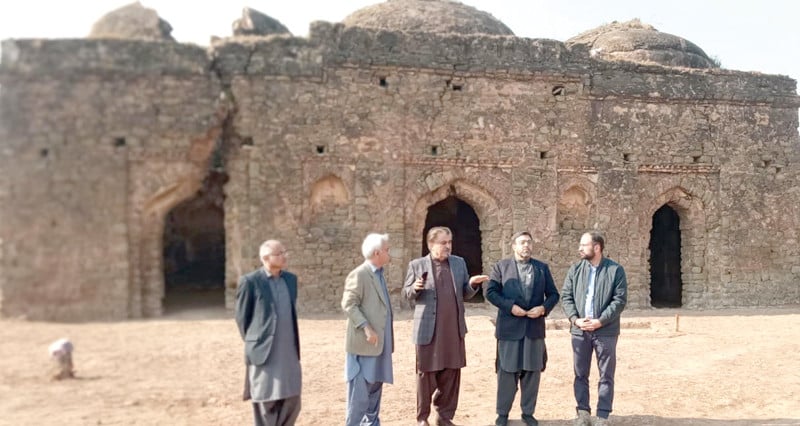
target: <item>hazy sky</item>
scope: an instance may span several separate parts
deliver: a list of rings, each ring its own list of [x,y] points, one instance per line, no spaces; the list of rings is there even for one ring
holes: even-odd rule
[[[800,2],[792,0],[558,0],[462,0],[466,4],[490,13],[510,27],[517,36],[563,40],[605,23],[638,18],[662,31],[683,37],[697,44],[710,56],[718,57],[724,68],[786,75],[800,80]],[[253,0],[246,2],[235,0],[188,2],[184,0],[141,0],[143,5],[157,10],[160,16],[172,25],[174,37],[179,41],[206,45],[211,35],[226,36],[231,34],[231,23],[240,16],[243,7],[248,6],[278,19],[296,35],[306,36],[310,21],[319,20],[337,22],[359,8],[379,2],[374,0]],[[106,13],[132,1],[128,0],[3,0],[0,6],[0,38],[66,38],[85,37],[93,23]]]

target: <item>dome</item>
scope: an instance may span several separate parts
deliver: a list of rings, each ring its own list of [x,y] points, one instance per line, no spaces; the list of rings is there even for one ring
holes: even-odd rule
[[[105,15],[94,24],[88,38],[103,38],[132,39],[156,41],[174,41],[171,35],[172,28],[169,23],[159,17],[155,10],[143,6],[138,1],[110,12]]]
[[[346,26],[382,29],[393,31],[445,33],[452,33],[468,35],[477,34],[502,35],[515,35],[508,27],[488,13],[455,1],[445,0],[389,0],[385,2],[363,8],[351,14],[342,21]]]
[[[569,47],[576,45],[583,45],[588,47],[592,56],[598,59],[607,60],[620,60],[644,64],[656,64],[673,67],[702,68],[718,68],[714,61],[708,57],[702,49],[693,43],[683,38],[670,34],[657,31],[654,27],[643,23],[638,20],[632,20],[624,23],[613,22],[583,33],[564,42]]]

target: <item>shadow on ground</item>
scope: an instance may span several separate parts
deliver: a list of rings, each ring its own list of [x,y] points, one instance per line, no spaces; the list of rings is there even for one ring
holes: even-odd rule
[[[777,426],[800,425],[800,419],[716,419],[682,418],[678,417],[672,418],[667,417],[636,415],[630,416],[611,416],[612,425],[617,426],[685,426],[683,425],[695,426]],[[573,426],[573,420],[554,420],[556,421],[539,420],[539,426]],[[515,419],[510,419],[509,426],[524,426],[523,420]]]

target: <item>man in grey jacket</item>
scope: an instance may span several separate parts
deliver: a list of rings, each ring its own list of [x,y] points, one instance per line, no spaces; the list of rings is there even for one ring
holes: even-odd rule
[[[347,382],[347,401],[346,426],[379,426],[381,422],[379,417],[383,383],[393,383],[392,353],[394,348],[392,308],[387,285],[384,275],[384,268],[391,260],[388,235],[372,233],[365,238],[362,244],[362,255],[366,261],[349,273],[346,279],[341,304],[343,310],[347,313],[345,374]]]
[[[561,295],[564,312],[571,324],[572,343],[575,378],[574,383],[574,393],[577,404],[577,416],[574,422],[575,426],[608,425],[608,417],[612,410],[616,361],[616,347],[620,329],[620,316],[627,302],[627,282],[623,267],[611,260],[603,256],[604,237],[599,232],[589,232],[582,235],[579,247],[580,261],[570,267],[564,282]],[[589,374],[593,352],[596,356],[599,371],[598,398],[595,423],[591,423],[589,400]]]

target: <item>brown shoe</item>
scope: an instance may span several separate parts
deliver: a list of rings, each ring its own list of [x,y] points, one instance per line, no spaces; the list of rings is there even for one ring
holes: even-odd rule
[[[437,425],[438,426],[456,426],[451,420],[439,418],[436,423]]]

